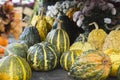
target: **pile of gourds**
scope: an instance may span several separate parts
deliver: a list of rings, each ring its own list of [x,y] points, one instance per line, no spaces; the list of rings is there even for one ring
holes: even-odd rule
[[[96,22],[94,22],[90,23],[89,27],[90,27],[94,24],[95,28],[89,33],[84,32],[81,28],[78,28],[74,22],[68,18],[65,14],[61,13],[59,14],[57,18],[55,18],[48,16],[44,15],[44,10],[45,9],[41,8],[40,13],[40,15],[36,15],[32,16],[32,18],[31,23],[27,26],[25,28],[19,38],[18,42],[12,43],[10,44],[5,48],[2,46],[0,46],[1,47],[5,49],[5,53],[4,57],[0,60],[0,80],[30,80],[32,73],[32,69],[36,71],[49,71],[53,70],[59,66],[60,66],[67,71],[68,71],[68,75],[72,76],[75,80],[104,80],[108,78],[110,76],[117,76],[119,80],[120,78],[120,57],[119,59],[120,53],[120,43],[119,45],[120,31],[118,27],[117,29],[112,31],[108,34],[102,29],[99,29],[99,27]],[[73,9],[70,9],[70,13],[72,13],[71,10]]]

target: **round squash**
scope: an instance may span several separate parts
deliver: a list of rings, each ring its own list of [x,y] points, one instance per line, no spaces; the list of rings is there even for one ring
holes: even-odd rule
[[[26,61],[26,60],[20,57],[21,56],[12,55],[8,55],[10,56],[3,57],[0,62],[0,80],[30,80],[31,79],[32,73],[31,69],[29,65]]]
[[[15,54],[25,59],[27,58],[27,54],[28,46],[25,44],[20,43],[16,42],[14,43],[12,43],[8,45],[7,46],[5,50],[4,55],[5,56],[9,55],[9,51],[8,53],[7,49],[10,50],[11,53],[14,54]]]
[[[97,49],[100,50],[102,50],[103,45],[106,37],[107,37],[107,33],[102,29],[99,29],[99,28],[96,22],[91,23],[88,25],[90,25],[94,24],[96,28],[96,29],[93,30],[89,33],[88,38],[88,42]]]
[[[32,27],[28,26],[30,27],[25,27],[24,31],[22,32],[19,38],[20,39],[18,40],[23,42],[24,41],[28,46],[29,47],[37,43],[41,42],[41,40],[38,32],[36,28],[31,26]]]
[[[112,63],[112,69],[110,73],[110,76],[116,77],[117,76],[117,72],[120,64],[120,50],[111,49],[107,49],[104,53],[109,55],[110,58]]]
[[[81,50],[70,50],[72,51],[67,51],[63,53],[60,59],[60,63],[61,67],[67,71],[69,71],[70,68],[74,62],[75,58],[79,56],[82,52]]]
[[[108,55],[107,55],[100,51],[92,50],[88,50],[90,51],[86,51],[82,53],[79,57],[78,56],[70,69],[69,73],[71,77],[72,76],[74,78],[76,79],[74,80],[106,80],[107,76],[108,77],[111,70],[111,61]]]
[[[105,40],[104,44],[103,45],[103,51],[108,50],[106,49],[111,49],[120,50],[120,41],[119,43],[120,35],[120,30],[118,30],[120,27],[119,27],[117,28],[115,29],[117,30],[112,30],[108,35]]]
[[[46,42],[47,41],[56,46],[57,49],[60,54],[60,55],[64,52],[68,50],[70,46],[70,40],[68,34],[66,33],[67,32],[62,29],[61,28],[61,22],[59,22],[57,29],[54,29],[49,32],[46,38]]]
[[[48,71],[54,69],[57,65],[59,58],[58,60],[59,54],[57,51],[56,47],[48,42],[40,42],[42,43],[38,43],[30,47],[28,50],[27,60],[30,65],[32,68],[33,69],[37,71]]]

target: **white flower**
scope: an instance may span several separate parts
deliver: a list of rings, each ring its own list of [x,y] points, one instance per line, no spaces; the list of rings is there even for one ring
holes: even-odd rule
[[[112,22],[110,18],[104,18],[104,23],[109,24]]]
[[[116,15],[116,11],[117,12],[115,8],[112,8],[112,13],[111,11],[112,15]]]

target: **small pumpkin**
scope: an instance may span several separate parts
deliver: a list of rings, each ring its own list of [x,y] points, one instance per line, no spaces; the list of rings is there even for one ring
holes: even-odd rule
[[[81,51],[93,50],[94,49],[95,51],[95,47],[92,46],[89,42],[85,42],[85,39],[83,34],[81,34],[82,41],[78,41],[73,43],[70,47],[70,50],[83,50]]]
[[[20,57],[21,56],[12,55],[8,55],[10,56],[3,57],[0,62],[0,80],[30,80],[32,75],[32,72],[30,67],[26,60]]]
[[[23,42],[27,44],[28,46],[29,47],[37,43],[41,42],[41,39],[37,30],[36,27],[32,26],[26,26],[22,33],[21,34],[19,38],[19,42]]]
[[[103,52],[108,55],[109,55],[110,58],[112,63],[112,69],[110,73],[110,76],[116,77],[117,75],[118,70],[120,63],[120,50],[111,49],[107,49],[107,50]]]
[[[48,42],[40,42],[42,43],[38,43],[30,47],[28,50],[27,60],[30,65],[31,66],[33,70],[40,71],[45,71],[54,70],[52,69],[56,68],[59,58],[59,52],[58,54],[57,50],[55,46]]]
[[[119,43],[120,35],[120,30],[119,29],[120,27],[115,28],[117,29],[111,31],[106,38],[104,43],[103,46],[103,51],[108,50],[106,49],[111,49],[120,50],[120,41]]]
[[[94,23],[90,23],[89,25],[93,25],[94,24],[96,28],[96,29],[93,30],[89,33],[88,38],[88,42],[97,49],[100,50],[102,50],[103,45],[106,37],[107,37],[107,33],[102,29],[99,29],[99,28],[96,22],[92,22]]]
[[[16,42],[14,43],[12,43],[8,45],[7,46],[5,50],[4,55],[4,56],[8,56],[9,54],[10,53],[6,50],[7,49],[10,50],[11,53],[14,54],[15,54],[25,59],[27,58],[27,54],[28,46],[25,44],[20,43]]]
[[[82,52],[81,50],[69,50],[71,51],[67,51],[63,53],[60,59],[60,63],[61,67],[67,71],[69,71],[70,68],[74,62],[75,58],[79,56]]]
[[[80,27],[77,26],[76,23],[69,19],[66,15],[61,13],[61,14],[58,15],[57,19],[61,20],[62,21],[61,25],[61,29],[65,30],[67,33],[69,37],[70,41],[70,45],[74,43],[75,39],[79,36],[79,34],[84,32],[84,30]],[[59,22],[58,20],[55,20],[53,25],[52,28],[53,29],[57,29],[57,24],[58,26]]]
[[[68,50],[69,50],[70,44],[70,40],[68,35],[66,31],[62,29],[61,28],[61,23],[60,21],[57,27],[57,29],[54,29],[49,32],[46,38],[46,42],[47,41],[56,46],[57,49],[60,54],[60,55],[64,52]]]
[[[69,75],[71,76],[76,80],[106,80],[108,77],[111,70],[111,61],[108,55],[107,55],[100,51],[94,50],[91,50],[83,52],[80,56],[75,59],[75,61],[69,71]]]

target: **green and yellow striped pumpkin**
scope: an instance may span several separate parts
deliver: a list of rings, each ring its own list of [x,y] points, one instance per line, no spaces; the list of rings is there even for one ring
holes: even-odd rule
[[[4,55],[5,56],[9,55],[9,51],[8,53],[7,49],[10,50],[11,53],[14,54],[15,54],[25,59],[27,58],[27,53],[28,47],[25,43],[21,43],[15,42],[16,43],[12,43],[8,45],[7,46],[5,50]]]
[[[38,43],[33,46],[31,46],[28,50],[27,60],[30,65],[32,68],[33,69],[37,71],[48,71],[53,69],[57,66],[59,53],[57,51],[56,47],[50,43],[48,42],[40,42],[42,43]]]
[[[82,52],[81,50],[70,50],[72,51],[67,51],[63,53],[60,59],[60,63],[61,67],[65,69],[67,71],[69,71],[70,68],[74,62],[75,58],[79,56]]]
[[[93,50],[89,50],[89,51],[84,52],[78,57],[76,59],[69,71],[71,76],[74,78],[76,79],[74,80],[106,80],[108,77],[110,73],[112,64],[109,56],[100,51]]]
[[[46,38],[46,41],[50,42],[50,43],[55,45],[56,46],[58,51],[60,54],[60,55],[64,52],[68,50],[69,50],[70,44],[70,40],[68,35],[67,32],[62,29],[61,28],[61,24],[60,22],[57,28],[58,29],[54,29],[49,32]]]
[[[26,60],[20,57],[21,56],[12,55],[8,55],[10,56],[3,57],[0,61],[0,80],[30,80],[32,75],[32,73],[31,69],[29,65],[26,61]]]

